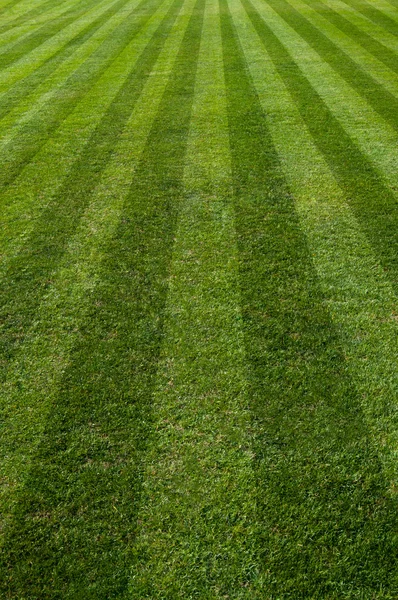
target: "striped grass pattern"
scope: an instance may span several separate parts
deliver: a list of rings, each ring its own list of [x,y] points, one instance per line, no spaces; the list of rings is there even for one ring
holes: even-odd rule
[[[398,597],[398,346],[398,180],[396,170],[398,126],[398,1],[387,0],[0,0],[0,332],[0,597],[13,600],[56,599],[363,599],[392,600]]]

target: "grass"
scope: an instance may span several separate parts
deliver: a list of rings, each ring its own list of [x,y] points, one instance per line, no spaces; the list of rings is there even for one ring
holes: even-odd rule
[[[0,596],[10,599],[201,599],[226,598],[391,599],[398,597],[397,544],[397,184],[395,171],[398,85],[394,39],[398,26],[396,2],[355,0],[130,0],[76,1],[12,0],[0,4],[0,122],[2,161],[0,180],[1,329]]]
[[[374,57],[382,62],[390,69],[396,73],[398,69],[396,62],[396,56],[391,50],[378,40],[373,38],[371,35],[349,20],[337,11],[330,7],[317,2],[313,3],[309,0],[305,0],[309,7],[316,11],[333,25],[352,39],[357,44],[361,45],[367,52],[371,53]]]
[[[299,225],[296,211],[281,170],[258,98],[246,73],[244,59],[233,29],[230,14],[226,8],[224,21],[227,86],[231,91],[229,107],[232,157],[235,170],[236,224],[241,261],[241,293],[252,377],[251,397],[258,430],[256,447],[260,513],[262,521],[263,548],[272,547],[272,554],[263,553],[268,575],[264,583],[273,595],[311,597],[318,593],[319,597],[340,596],[345,586],[348,596],[360,581],[363,588],[389,585],[389,570],[375,550],[381,531],[394,530],[394,510],[386,507],[370,523],[366,518],[365,498],[372,496],[374,504],[383,500],[383,476],[358,405],[359,400],[348,376],[333,326],[324,307],[306,241]],[[373,548],[374,566],[368,564],[368,542]],[[355,572],[349,571],[354,555],[358,561]],[[344,530],[349,532],[351,544],[347,545]],[[366,579],[371,572],[375,577],[373,584]]]
[[[66,60],[97,31],[119,10],[127,4],[126,0],[122,0],[112,5],[93,20],[90,13],[89,24],[85,27],[58,50],[50,56],[32,72],[21,78],[20,76],[21,66],[18,64],[19,79],[3,96],[0,106],[0,118],[2,118],[28,94],[38,87],[43,80],[48,77]]]
[[[237,269],[227,121],[218,11],[207,5],[204,18],[184,176],[184,188],[170,270],[170,282],[165,314],[165,327],[158,381],[154,394],[154,437],[147,456],[142,505],[138,518],[141,524],[136,551],[137,559],[130,587],[130,596],[158,598],[167,590],[168,597],[183,598],[199,595],[206,598],[221,597],[235,588],[240,597],[253,598],[257,567],[253,541],[255,536],[254,485],[252,463],[250,414],[247,401],[245,363]],[[201,143],[210,126],[214,134],[205,147]],[[225,489],[229,495],[225,503]]]

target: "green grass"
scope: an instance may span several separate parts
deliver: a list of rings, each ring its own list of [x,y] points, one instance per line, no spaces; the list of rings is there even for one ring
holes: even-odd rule
[[[88,25],[59,49],[53,53],[39,66],[32,72],[23,77],[19,77],[17,82],[2,96],[0,104],[0,119],[2,118],[27,95],[40,85],[43,80],[48,77],[83,44],[99,29],[119,10],[127,4],[127,0],[121,0],[112,5],[95,19],[91,18]],[[20,65],[18,71],[21,71]]]
[[[356,43],[361,45],[364,49],[372,54],[376,58],[382,62],[396,73],[398,70],[395,53],[380,42],[355,24],[351,22],[343,15],[334,9],[319,2],[313,2],[310,0],[305,0],[308,6],[316,10],[319,14],[327,19],[332,24],[348,36]]]
[[[29,29],[33,29],[33,24],[38,18],[41,19],[44,14],[44,19],[48,19],[51,17],[52,13],[51,9],[55,9],[53,3],[49,0],[46,2],[38,2],[36,7],[34,3],[30,2],[31,7],[21,6],[17,7],[21,10],[21,14],[18,16],[12,14],[8,14],[13,5],[5,5],[2,16],[3,23],[0,27],[0,32],[3,33],[21,26],[25,24],[29,25]],[[64,0],[60,3],[61,11],[64,7]],[[56,7],[56,11],[60,5]]]
[[[0,2],[0,124],[2,164],[0,175],[0,340],[0,597],[17,600],[66,599],[361,599],[393,600],[398,597],[397,347],[398,279],[396,142],[398,89],[395,37],[398,31],[397,2],[384,0],[70,0],[14,0]]]
[[[390,7],[385,5],[380,7],[366,0],[343,0],[346,4],[350,5],[374,23],[381,26],[394,35],[397,35],[398,27],[396,16],[393,19],[390,15]],[[388,12],[385,11],[387,7]],[[395,11],[393,15],[396,15]]]

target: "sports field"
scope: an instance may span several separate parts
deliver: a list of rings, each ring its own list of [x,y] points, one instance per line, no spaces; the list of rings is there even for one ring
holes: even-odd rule
[[[0,0],[0,598],[18,600],[286,600],[397,600],[398,585],[398,0]]]

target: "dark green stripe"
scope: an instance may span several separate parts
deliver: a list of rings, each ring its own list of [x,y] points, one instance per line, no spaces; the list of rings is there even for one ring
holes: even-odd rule
[[[54,8],[54,0],[48,0],[47,2],[43,2],[31,10],[26,12],[1,26],[0,27],[0,34],[5,33],[18,26],[22,25],[28,21],[32,21],[50,9]],[[66,0],[60,0],[60,5],[64,4]]]
[[[80,47],[88,40],[115,14],[126,5],[129,0],[119,0],[107,10],[98,17],[50,57],[32,73],[20,80],[14,85],[4,94],[0,98],[0,119],[10,112],[20,101],[30,94],[65,61]]]
[[[393,8],[397,8],[398,6],[398,1],[396,0],[387,0],[387,1]]]
[[[5,11],[6,13],[9,9],[14,7],[22,1],[23,0],[12,0],[9,2],[0,9],[0,16],[4,14]]]
[[[346,34],[355,42],[363,47],[377,59],[385,64],[389,68],[396,73],[398,73],[398,58],[397,54],[364,31],[352,23],[337,11],[321,2],[310,0],[304,0],[307,4],[325,18],[336,27]]]
[[[246,10],[277,70],[290,92],[308,129],[311,133],[315,143],[324,156],[337,181],[343,190],[357,219],[371,244],[394,288],[398,292],[398,208],[396,196],[373,167],[369,160],[364,156],[321,98],[310,84],[286,49],[261,17],[249,0],[242,0]]]
[[[45,24],[37,30],[18,41],[10,48],[0,54],[0,70],[6,68],[54,36],[66,27],[81,17],[95,4],[95,0],[83,0],[81,3]]]
[[[346,4],[358,12],[362,14],[371,21],[383,28],[391,33],[396,36],[398,35],[398,23],[393,19],[386,14],[370,3],[363,0],[341,0]]]
[[[257,441],[255,446],[258,489],[257,503],[262,529],[260,542],[264,598],[391,598],[395,596],[377,596],[378,591],[397,592],[397,507],[387,498],[385,481],[363,417],[358,396],[351,382],[333,325],[325,308],[309,250],[268,129],[265,115],[251,81],[226,0],[222,0],[222,33],[239,259],[242,305],[246,350],[250,366],[250,395]],[[290,68],[284,65],[288,77]]]
[[[306,18],[285,0],[265,0],[327,63],[369,103],[371,107],[396,129],[398,129],[398,99],[376,81],[353,61],[348,54],[343,51],[324,34],[310,23]]]
[[[96,82],[112,64],[136,35],[143,29],[153,14],[155,7],[164,0],[142,0],[138,6],[109,34],[104,42],[90,56],[65,82],[29,122],[22,127],[16,138],[9,142],[2,151],[2,170],[0,174],[0,191],[12,183],[25,167],[39,151],[48,139],[75,108]]]
[[[127,200],[120,225],[106,253],[99,275],[101,283],[93,301],[93,309],[85,324],[80,345],[73,354],[71,365],[64,378],[57,404],[53,409],[33,467],[20,499],[12,529],[4,547],[3,561],[9,573],[0,577],[0,589],[7,598],[92,598],[96,600],[125,597],[131,564],[141,486],[141,459],[151,427],[151,399],[159,354],[169,267],[179,202],[183,191],[183,173],[203,16],[204,0],[199,0],[192,16],[146,147]]]
[[[60,262],[68,242],[75,231],[82,215],[89,202],[93,191],[98,183],[131,114],[177,16],[182,0],[175,0],[170,9],[107,110],[72,169],[61,188],[37,220],[33,232],[27,239],[19,255],[11,262],[6,274],[7,283],[0,288],[0,319],[1,325],[0,354],[1,380],[6,376],[8,364],[23,341],[42,298],[51,280],[51,274]],[[153,7],[144,19],[149,20]]]

